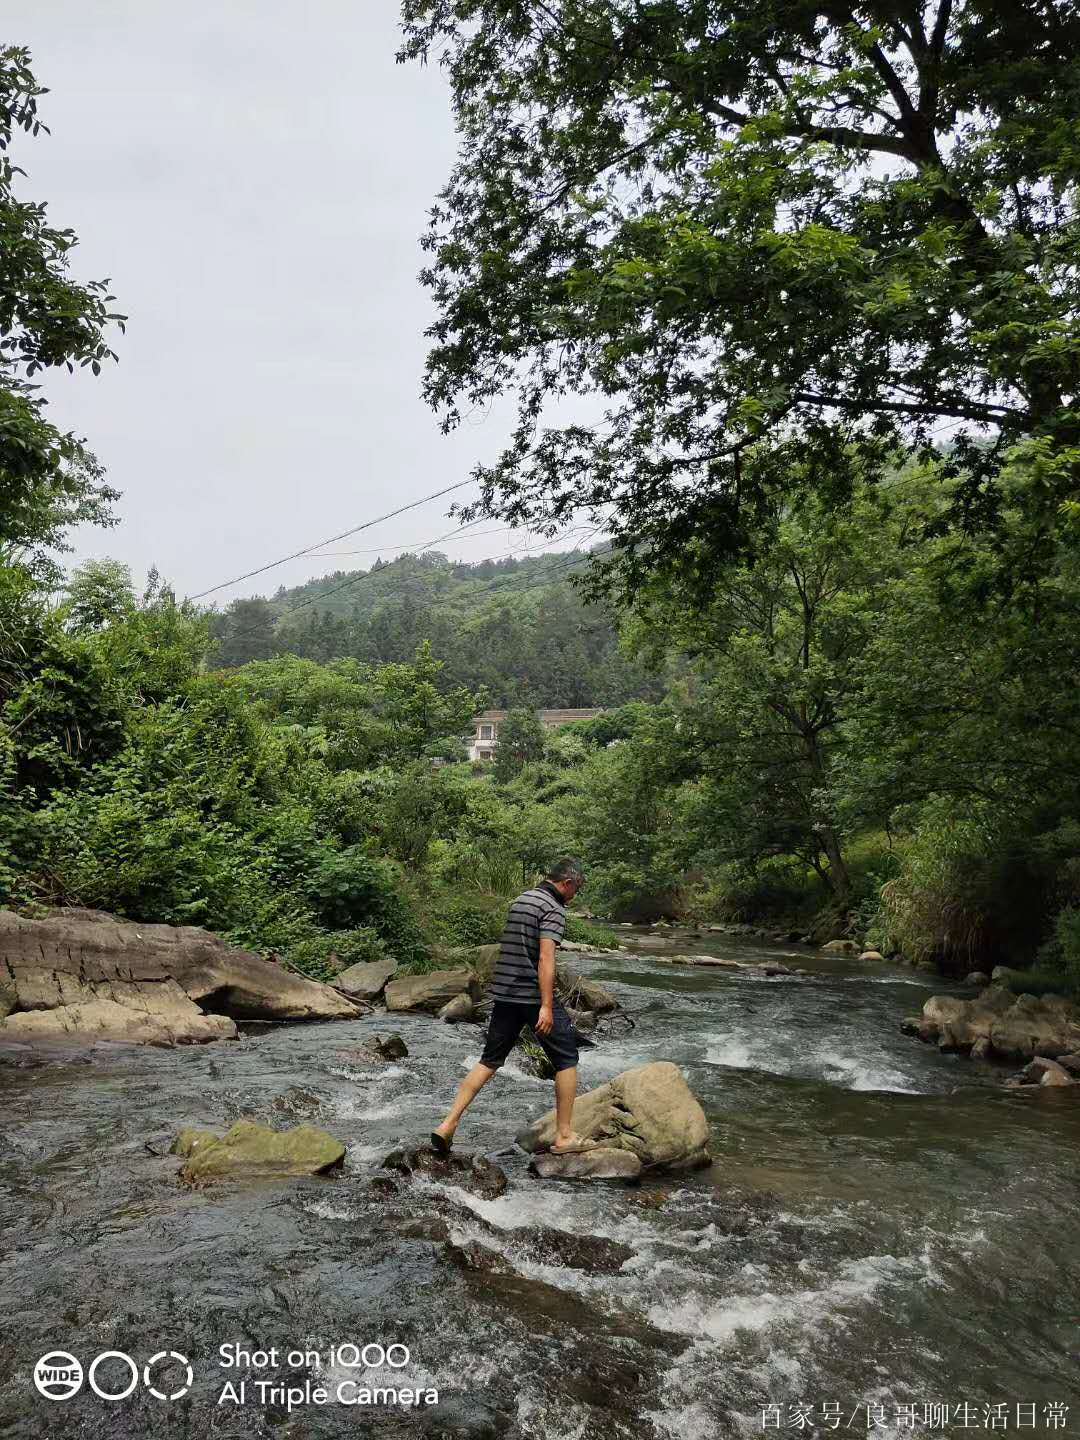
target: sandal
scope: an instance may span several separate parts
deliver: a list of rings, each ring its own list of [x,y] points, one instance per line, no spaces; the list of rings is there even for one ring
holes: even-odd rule
[[[437,1130],[433,1130],[430,1135],[431,1145],[436,1154],[445,1156],[451,1154],[452,1144],[452,1139],[448,1139],[442,1135]]]
[[[598,1143],[594,1140],[577,1137],[569,1144],[562,1147],[553,1143],[548,1152],[553,1155],[567,1155],[584,1153],[599,1148]]]

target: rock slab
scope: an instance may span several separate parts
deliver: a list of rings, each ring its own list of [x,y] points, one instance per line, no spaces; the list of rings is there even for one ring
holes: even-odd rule
[[[475,975],[470,969],[464,967],[444,970],[436,970],[423,974],[402,976],[387,983],[383,994],[388,1011],[418,1011],[435,1015],[452,1000],[463,994],[478,998],[479,988]]]
[[[354,1017],[361,1013],[356,1005],[330,987],[289,972],[260,957],[231,946],[203,929],[126,921],[102,912],[80,909],[55,909],[42,919],[26,919],[10,911],[0,911],[0,991],[6,998],[0,1006],[0,1039],[37,1041],[84,1036],[165,1045],[235,1037],[237,1020],[316,1020]]]
[[[335,977],[334,988],[343,992],[352,999],[373,1003],[382,993],[385,986],[397,971],[397,962],[391,959],[379,961],[359,962],[342,971]]]
[[[689,1088],[679,1068],[671,1062],[656,1062],[624,1071],[605,1084],[576,1098],[573,1113],[573,1127],[582,1137],[594,1140],[603,1148],[629,1151],[644,1167],[680,1171],[708,1164],[708,1125],[702,1107]],[[554,1108],[519,1132],[515,1142],[529,1153],[550,1150],[556,1131]]]

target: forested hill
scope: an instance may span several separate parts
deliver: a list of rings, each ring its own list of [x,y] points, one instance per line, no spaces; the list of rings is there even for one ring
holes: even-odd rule
[[[214,620],[218,666],[230,667],[285,652],[321,661],[349,657],[371,662],[398,662],[412,659],[420,642],[429,641],[436,656],[445,662],[447,683],[486,689],[493,705],[570,706],[617,705],[631,699],[660,697],[662,679],[621,652],[613,616],[603,605],[586,604],[571,580],[582,571],[584,558],[579,551],[456,564],[439,552],[405,553],[390,562],[376,561],[369,571],[338,571],[274,595],[237,600]]]

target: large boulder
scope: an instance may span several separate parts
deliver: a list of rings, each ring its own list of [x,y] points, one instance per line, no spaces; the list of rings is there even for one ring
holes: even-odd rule
[[[991,1047],[996,1054],[1005,1058],[1028,1058],[1038,1055],[1053,1057],[1073,1051],[1080,1042],[1080,1011],[1064,997],[1053,995],[1039,997],[1023,993],[995,1022],[990,1033]]]
[[[366,962],[358,962],[339,973],[334,980],[334,987],[353,999],[365,1002],[374,1002],[382,993],[385,986],[397,970],[397,962],[391,959]]]
[[[174,1153],[187,1157],[179,1175],[186,1183],[199,1184],[221,1179],[251,1177],[313,1175],[341,1166],[345,1157],[345,1146],[325,1131],[305,1124],[280,1133],[246,1118],[237,1122],[220,1138],[207,1131],[181,1130],[173,1147]]]
[[[702,1109],[676,1065],[669,1062],[653,1062],[624,1072],[598,1088],[577,1097],[573,1112],[573,1127],[582,1137],[598,1141],[602,1147],[627,1150],[639,1159],[643,1167],[682,1170],[708,1164],[708,1125]],[[557,1134],[554,1109],[524,1128],[516,1137],[517,1144],[529,1153],[549,1149]]]
[[[1037,997],[1029,995],[1015,996],[1007,989],[994,984],[972,1000],[949,996],[933,996],[925,1002],[917,1033],[925,1041],[936,1041],[943,1049],[975,1050],[980,1057],[989,1054],[1008,1059],[1029,1059],[1038,1054],[1052,1057],[1069,1053],[1080,1043],[1080,1012],[1071,1002],[1060,996]]]
[[[824,953],[860,954],[860,947],[855,941],[848,939],[835,939],[827,942],[820,947]]]
[[[0,1021],[0,1038],[90,1035],[146,1043],[173,1044],[233,1037],[237,1020],[316,1020],[353,1017],[361,1013],[357,1006],[330,987],[291,973],[268,961],[230,945],[203,929],[125,921],[99,911],[55,909],[42,919],[25,919],[10,911],[0,911],[0,991],[14,992],[15,1003]]]
[[[475,974],[465,967],[445,970],[437,970],[422,974],[398,977],[387,984],[383,994],[388,1011],[418,1011],[435,1015],[450,1001],[464,993],[477,999],[479,987]]]

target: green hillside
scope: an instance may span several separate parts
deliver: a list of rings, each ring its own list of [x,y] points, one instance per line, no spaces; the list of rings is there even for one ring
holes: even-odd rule
[[[492,704],[547,706],[618,705],[632,699],[657,698],[663,690],[661,678],[621,652],[616,624],[606,606],[586,603],[573,582],[585,566],[585,557],[573,551],[530,557],[455,563],[439,552],[402,554],[390,562],[376,561],[369,571],[334,572],[271,596],[238,600],[212,621],[219,646],[214,663],[225,668],[286,653],[320,661],[349,657],[372,663],[409,661],[424,640],[445,663],[447,682],[487,691]]]

